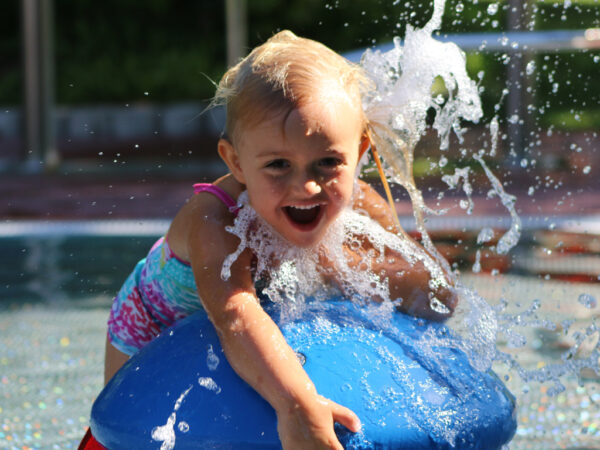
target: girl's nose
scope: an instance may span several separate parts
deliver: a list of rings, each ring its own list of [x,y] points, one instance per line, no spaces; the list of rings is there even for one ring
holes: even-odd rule
[[[301,189],[304,195],[312,196],[321,193],[322,189],[320,185],[313,179],[305,179],[305,180],[301,182]]]
[[[315,195],[320,193],[322,189],[320,185],[315,181],[313,180],[309,180],[305,185],[305,190],[311,194],[311,195]]]

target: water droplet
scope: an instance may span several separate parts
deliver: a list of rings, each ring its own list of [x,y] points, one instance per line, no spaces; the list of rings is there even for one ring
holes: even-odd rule
[[[181,421],[180,423],[179,421],[178,427],[179,431],[185,433],[189,431],[189,425],[187,422],[183,421]]]
[[[527,75],[532,75],[534,72],[536,68],[536,65],[534,60],[533,60],[529,62],[526,67],[526,71]]]
[[[589,294],[581,294],[578,298],[578,302],[584,306],[589,309],[595,308],[597,306],[597,302],[596,298]]]
[[[210,371],[212,371],[216,370],[220,362],[220,360],[218,356],[214,353],[212,345],[209,345],[207,351],[207,356],[206,360],[207,366]]]
[[[527,167],[528,165],[528,160],[525,158],[523,158],[520,162],[520,166],[523,168]]]
[[[456,11],[460,13],[461,12],[464,10],[464,4],[462,3],[458,3],[456,6]]]
[[[477,237],[477,243],[479,244],[491,241],[494,236],[494,230],[488,227],[484,227],[479,233]]]
[[[210,391],[212,391],[218,394],[221,392],[221,388],[217,384],[211,377],[200,377],[198,380],[198,384],[203,387]]]
[[[344,383],[340,388],[341,390],[345,392],[350,391],[352,390],[352,386],[348,383]]]
[[[476,259],[472,267],[472,272],[475,273],[479,273],[481,270],[481,264],[480,262],[481,254],[480,250],[477,250],[476,253]]]
[[[487,11],[488,15],[495,15],[498,11],[498,5],[497,3],[493,3],[488,6]]]
[[[528,196],[533,196],[533,195],[535,191],[535,190],[534,186],[530,186],[527,193],[528,193]]]
[[[583,173],[587,175],[588,174],[589,174],[591,170],[591,166],[590,165],[586,165],[588,166],[585,166],[582,170]]]
[[[304,366],[306,362],[306,356],[302,353],[298,351],[295,351],[296,355],[301,365]]]

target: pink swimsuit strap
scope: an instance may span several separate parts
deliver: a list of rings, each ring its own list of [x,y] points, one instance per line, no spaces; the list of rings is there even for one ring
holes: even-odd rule
[[[221,188],[213,184],[209,183],[198,183],[194,185],[194,193],[197,194],[203,192],[207,192],[212,194],[219,198],[228,208],[230,212],[232,212],[236,217],[240,208],[237,204],[235,200],[226,192]]]

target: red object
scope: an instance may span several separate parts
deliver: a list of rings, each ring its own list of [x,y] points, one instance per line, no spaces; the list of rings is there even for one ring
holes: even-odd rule
[[[102,445],[92,436],[90,427],[79,445],[78,450],[108,450]]]

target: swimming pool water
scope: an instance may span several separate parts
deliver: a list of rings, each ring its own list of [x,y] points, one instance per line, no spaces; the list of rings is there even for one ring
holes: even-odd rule
[[[144,255],[156,237],[136,237],[39,237],[0,238],[0,448],[15,449],[42,448],[76,448],[87,426],[92,402],[102,387],[105,325],[112,297],[134,264]],[[499,365],[496,370],[517,397],[519,429],[509,448],[600,448],[600,383],[597,374],[585,373],[581,385],[575,377],[566,378],[567,390],[555,397],[548,396],[548,386],[535,383],[526,384]],[[542,300],[542,308],[548,317],[571,317],[576,320],[572,327],[584,327],[598,315],[598,308],[589,310],[576,301],[584,291],[600,299],[600,285],[596,283],[571,283],[540,279],[520,271],[515,274],[464,274],[463,281],[495,304],[501,297],[526,304],[537,298]],[[524,349],[510,350],[501,342],[502,349],[518,353],[519,360],[525,367],[537,367],[559,360],[566,346],[571,344],[569,337],[537,329],[527,331],[528,346]]]

